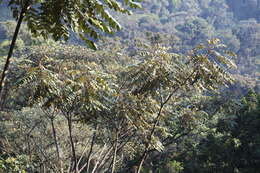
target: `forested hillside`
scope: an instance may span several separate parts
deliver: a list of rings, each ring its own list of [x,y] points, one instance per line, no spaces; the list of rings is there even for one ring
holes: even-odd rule
[[[257,66],[259,59],[260,28],[259,23],[260,2],[255,0],[250,1],[242,1],[208,0],[189,0],[185,1],[163,0],[161,1],[154,0],[145,2],[143,6],[144,10],[140,11],[129,17],[127,22],[125,22],[125,15],[121,20],[124,26],[124,30],[119,36],[125,39],[140,38],[145,38],[146,32],[151,32],[161,34],[163,39],[171,45],[174,52],[178,52],[188,50],[197,45],[206,41],[206,39],[217,38],[221,39],[228,47],[229,49],[238,54],[237,64],[238,62],[240,74],[250,74],[257,69],[259,72],[259,66]]]
[[[0,98],[0,173],[156,173],[259,173],[260,167],[260,0],[104,0],[82,1],[78,0],[54,1],[37,0],[33,1],[7,0],[0,0],[0,67],[1,71]],[[16,39],[14,32],[18,28],[19,32]]]

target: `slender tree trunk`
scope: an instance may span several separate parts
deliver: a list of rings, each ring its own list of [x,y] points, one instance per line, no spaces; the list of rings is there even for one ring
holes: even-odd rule
[[[111,173],[114,173],[115,169],[116,161],[117,152],[118,146],[118,131],[117,129],[116,136],[115,144],[114,148],[114,152],[112,166]]]
[[[53,136],[56,149],[57,157],[58,157],[58,161],[61,172],[63,172],[63,167],[60,154],[60,148],[58,142],[57,135],[54,123],[54,118],[51,118],[51,123]]]
[[[106,162],[107,161],[109,160],[110,156],[109,157],[110,154],[113,150],[113,146],[111,146],[106,152],[103,157],[99,162],[97,166],[100,170],[102,168]],[[93,171],[92,173],[94,173]]]
[[[139,162],[138,168],[136,173],[140,173],[142,167],[144,162],[146,159],[148,155],[150,148],[152,137],[155,131],[155,129],[159,122],[159,120],[163,106],[163,104],[162,104],[157,117],[152,129],[150,134],[148,138],[148,140],[145,146],[146,147],[144,152],[143,153]]]
[[[92,137],[91,146],[90,150],[87,157],[87,172],[85,173],[89,173],[90,162],[92,153],[96,138],[96,136],[97,124],[95,127],[95,130]]]
[[[98,159],[97,157],[97,162],[95,164],[94,169],[93,167],[92,173],[95,173],[96,171],[99,167],[99,166],[104,159],[106,158],[108,154],[112,151],[113,147],[112,146],[110,151],[110,148],[108,152],[107,150],[107,152],[104,156],[103,155],[105,148],[106,150],[106,145],[105,143],[100,153],[99,154]],[[102,155],[103,157],[103,158],[102,160]]]
[[[143,164],[147,157],[149,149],[148,148],[150,147],[148,147],[143,154],[141,158],[140,162],[138,166],[137,171],[136,173],[140,173],[140,172],[142,168]]]
[[[1,104],[3,101],[3,89],[5,85],[6,76],[8,71],[11,59],[15,45],[18,35],[20,28],[21,25],[25,15],[29,8],[29,0],[26,0],[24,5],[21,10],[17,23],[14,34],[13,35],[12,41],[10,46],[8,54],[3,71],[2,70],[2,75],[0,81],[0,98]]]
[[[29,135],[25,135],[27,136],[25,137],[27,141],[28,150],[29,160],[31,163],[32,161],[32,153],[30,139],[30,133]]]
[[[76,167],[77,163],[76,152],[74,143],[72,135],[72,122],[71,117],[72,116],[68,115],[67,120],[69,131],[69,139],[71,144],[72,156],[72,168],[73,172],[77,173],[77,167],[76,169],[77,165]]]
[[[144,162],[146,159],[148,155],[150,148],[152,137],[154,135],[156,127],[158,124],[160,120],[161,115],[164,105],[169,101],[172,96],[174,92],[172,92],[165,101],[161,100],[161,103],[160,108],[154,123],[153,126],[153,127],[149,136],[148,135],[148,140],[145,146],[146,146],[145,150],[142,155],[139,163],[138,168],[136,173],[140,173],[141,170]]]

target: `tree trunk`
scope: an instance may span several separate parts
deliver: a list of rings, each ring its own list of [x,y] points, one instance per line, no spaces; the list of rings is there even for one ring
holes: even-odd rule
[[[61,172],[63,172],[63,167],[60,154],[60,148],[58,142],[56,131],[54,124],[54,118],[51,118],[51,123],[53,136],[56,149],[57,157],[58,157],[58,161]]]
[[[149,149],[148,151],[148,147],[143,154],[141,158],[140,162],[137,169],[136,173],[140,173],[141,170],[144,162],[146,160],[148,153]]]
[[[92,153],[96,138],[97,124],[95,127],[95,130],[92,137],[91,146],[90,150],[87,157],[87,172],[85,173],[89,173],[90,162]]]
[[[2,75],[0,81],[0,97],[1,105],[4,100],[3,99],[3,89],[5,85],[6,76],[8,71],[11,59],[15,45],[18,35],[20,28],[21,25],[25,15],[29,8],[29,0],[26,0],[24,6],[25,7],[22,7],[17,23],[14,34],[13,35],[12,41],[10,46],[8,54],[3,71],[2,70]]]
[[[78,172],[77,169],[77,163],[76,152],[74,143],[72,135],[72,122],[71,117],[72,116],[68,115],[67,120],[69,131],[69,139],[71,144],[72,158],[72,167],[71,167],[73,172],[77,173]]]
[[[115,142],[114,146],[115,144],[114,148],[114,152],[112,166],[111,173],[114,173],[115,171],[116,160],[118,145],[118,129],[116,133],[116,138]]]

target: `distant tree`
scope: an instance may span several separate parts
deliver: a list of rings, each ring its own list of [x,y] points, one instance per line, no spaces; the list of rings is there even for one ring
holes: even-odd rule
[[[196,17],[197,18],[193,18],[187,21],[183,24],[177,25],[176,28],[179,32],[178,35],[182,38],[185,45],[186,46],[194,47],[196,45],[205,42],[205,40],[212,38],[214,35],[214,27],[208,23],[205,19]]]

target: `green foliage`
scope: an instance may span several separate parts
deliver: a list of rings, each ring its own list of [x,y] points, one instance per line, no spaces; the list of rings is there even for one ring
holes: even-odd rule
[[[260,105],[259,95],[252,91],[250,91],[247,96],[243,98],[240,102],[231,104],[225,107],[221,113],[225,115],[219,119],[216,127],[216,131],[207,135],[205,139],[201,141],[194,151],[193,159],[189,160],[184,172],[237,172],[242,173],[257,172],[259,169],[259,143],[260,135],[255,131],[258,131],[260,123],[259,118],[259,109]]]
[[[215,91],[218,86],[232,82],[232,78],[225,70],[234,66],[228,53],[218,39],[214,39],[191,50],[188,55],[181,55],[169,53],[167,48],[159,44],[143,49],[136,57],[129,58],[117,52],[96,52],[77,46],[53,45],[52,47],[46,46],[38,46],[32,47],[28,54],[15,61],[13,70],[9,76],[9,81],[16,81],[12,96],[7,98],[10,106],[19,104],[20,107],[29,106],[41,108],[43,114],[50,122],[61,120],[73,121],[72,126],[75,131],[77,126],[86,125],[92,128],[98,125],[99,131],[95,145],[102,147],[102,143],[115,146],[115,134],[129,136],[121,139],[119,144],[123,145],[121,152],[129,153],[125,157],[130,159],[136,157],[147,148],[153,150],[161,152],[178,137],[196,129],[202,116],[206,114],[192,106],[193,102],[192,95],[211,90]],[[70,151],[64,146],[73,144],[61,141],[59,144],[64,152]],[[181,165],[176,162],[171,164],[176,170],[181,171]],[[61,161],[68,167],[70,161],[59,155]],[[122,65],[114,59],[118,57],[126,62]],[[47,143],[48,138],[36,140],[38,142]],[[44,159],[45,155],[35,154],[39,158]],[[52,155],[51,149],[47,149],[48,155]],[[56,140],[51,137],[49,132],[49,140]],[[128,63],[128,68],[121,66]],[[57,166],[58,160],[52,163]],[[31,149],[32,153],[39,149]],[[34,129],[41,134],[44,132]],[[80,148],[79,152],[84,152]],[[111,154],[108,159],[112,159]]]
[[[181,35],[182,34],[180,37],[184,40],[182,41],[188,41],[184,43],[186,44],[184,45],[191,45],[191,46],[199,44],[203,41],[213,37],[214,29],[206,20],[199,18],[191,19],[186,22],[182,25],[178,25],[176,26],[177,30],[181,31]]]
[[[256,20],[239,21],[233,17],[233,13],[225,0],[202,0],[198,1],[154,0],[143,2],[145,9],[129,17],[129,8],[140,8],[139,1],[118,1],[114,0],[94,1],[38,1],[30,1],[31,5],[25,15],[28,26],[22,25],[11,68],[8,74],[6,99],[1,109],[0,124],[0,172],[13,172],[17,171],[36,172],[73,172],[74,167],[78,172],[113,172],[135,172],[143,152],[148,152],[142,171],[146,173],[169,172],[189,173],[196,172],[231,172],[242,173],[258,171],[259,152],[258,117],[259,111],[258,96],[253,92],[241,101],[227,102],[232,95],[239,96],[246,92],[246,87],[257,88],[259,48],[258,44],[259,25]],[[74,46],[51,40],[43,41],[42,37],[66,40],[72,35],[70,42],[78,45],[80,36],[92,48],[97,47],[94,43],[104,34],[111,34],[121,28],[117,20],[127,29],[119,32],[117,39],[107,38],[105,43],[100,39],[100,50],[95,51],[79,46]],[[0,56],[5,56],[15,27],[14,21],[2,21],[0,25]],[[27,1],[8,1],[13,13],[17,18]],[[9,17],[1,14],[7,9],[7,1],[1,1],[0,19]],[[224,85],[235,91],[231,93],[219,89]],[[238,67],[232,62],[236,56],[233,52],[237,53]],[[224,96],[214,97],[217,92],[224,92]],[[29,28],[35,36],[42,36],[35,39],[28,30]],[[115,11],[124,14],[118,16]],[[78,36],[73,35],[72,31],[76,32]],[[226,51],[227,47],[233,51]],[[245,77],[244,73],[251,75]],[[220,43],[220,38],[225,44]]]
[[[107,0],[103,2],[95,0],[93,1],[66,1],[62,2],[50,1],[39,1],[21,2],[17,0],[9,1],[9,5],[13,13],[13,17],[18,18],[20,12],[23,12],[25,16],[25,20],[31,32],[36,36],[41,36],[46,38],[50,35],[56,40],[63,39],[68,40],[70,34],[70,30],[72,30],[78,34],[87,44],[91,48],[96,49],[96,45],[92,42],[100,37],[101,32],[111,34],[115,31],[121,29],[120,24],[110,14],[107,10],[113,10],[121,13],[130,14],[130,11],[122,6],[118,1],[114,0]],[[126,0],[122,2],[124,6],[134,8],[140,8],[140,4],[131,0]]]
[[[20,29],[18,37],[16,41],[15,50],[17,51],[14,53],[19,54],[19,52],[25,49],[26,47],[36,45],[45,44],[43,43],[53,44],[54,41],[49,39],[50,40],[45,40],[41,37],[35,38],[34,39],[31,33],[30,33],[26,25],[23,24]],[[7,21],[0,22],[0,56],[7,56],[8,51],[10,46],[13,34],[15,30],[16,22],[11,20],[5,20]]]
[[[145,11],[137,13],[129,18],[125,16],[119,16],[118,18],[127,30],[123,30],[120,35],[124,40],[128,39],[130,42],[134,39],[144,41],[146,36],[145,32],[162,35],[164,44],[170,45],[173,52],[180,52],[184,53],[199,44],[204,42],[209,39],[218,38],[234,52],[238,55],[237,62],[239,67],[236,72],[253,76],[257,76],[256,72],[258,68],[255,62],[259,54],[259,26],[256,15],[254,18],[250,19],[246,17],[245,13],[252,11],[250,10],[242,8],[243,4],[242,0],[237,1],[215,0],[185,1],[181,1],[177,3],[170,0],[152,0],[150,1],[144,2]],[[259,2],[252,2],[245,2],[244,5],[253,9],[255,15],[259,5],[251,5]],[[247,18],[240,21],[236,18],[238,13]]]
[[[4,159],[0,157],[0,171],[3,172],[22,173],[26,173],[27,171],[26,172],[27,167],[26,163],[28,162],[28,158],[25,157],[27,156],[20,156],[16,158],[12,157],[8,157],[5,159]]]

